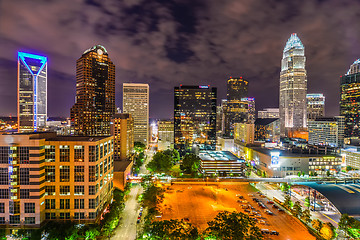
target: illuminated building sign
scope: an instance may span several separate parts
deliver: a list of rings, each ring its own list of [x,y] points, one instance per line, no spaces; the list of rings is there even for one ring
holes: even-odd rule
[[[199,88],[204,89],[208,89],[209,87],[209,85],[200,85]]]
[[[269,154],[271,154],[271,166],[273,167],[277,167],[279,166],[279,162],[280,152],[276,152],[278,151],[274,152],[273,151]]]

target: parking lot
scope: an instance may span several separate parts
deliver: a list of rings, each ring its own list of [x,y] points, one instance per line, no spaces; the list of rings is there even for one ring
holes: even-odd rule
[[[300,222],[299,220],[277,209],[264,197],[259,196],[255,189],[247,183],[219,183],[210,185],[196,183],[198,184],[185,183],[187,184],[175,184],[171,186],[165,187],[166,191],[164,201],[161,206],[162,217],[157,219],[185,219],[195,225],[202,231],[207,227],[207,222],[213,219],[219,211],[237,211],[247,213],[257,221],[259,228],[267,232],[275,231],[280,232],[278,236],[275,235],[265,234],[267,239],[290,239],[292,240],[315,239]],[[253,198],[257,198],[258,202],[254,201]]]

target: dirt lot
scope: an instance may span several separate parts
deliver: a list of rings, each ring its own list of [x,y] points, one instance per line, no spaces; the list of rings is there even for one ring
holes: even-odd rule
[[[251,212],[258,211],[259,228],[278,231],[280,236],[271,236],[271,239],[298,240],[308,240],[315,239],[297,219],[285,213],[281,213],[276,209],[272,207],[272,204],[267,204],[267,199],[259,197],[255,189],[247,183],[220,183],[217,185],[195,184],[187,183],[185,184],[175,184],[169,187],[165,187],[166,191],[164,201],[161,206],[162,216],[160,219],[179,219],[188,218],[190,222],[202,230],[207,227],[207,222],[213,219],[219,211],[238,211],[245,212],[242,206],[250,205],[254,208]],[[249,194],[253,194],[257,198],[265,205],[264,209],[254,202]],[[248,203],[239,203],[236,194],[241,194]],[[264,210],[269,209],[275,215],[268,215]]]

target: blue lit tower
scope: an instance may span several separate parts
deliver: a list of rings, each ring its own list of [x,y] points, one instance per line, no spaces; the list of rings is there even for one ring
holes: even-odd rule
[[[47,58],[43,56],[21,52],[18,52],[18,132],[31,132],[36,131],[46,126],[47,114]]]
[[[281,130],[281,134],[284,136],[288,131],[306,128],[307,124],[307,107],[306,103],[307,83],[307,76],[305,68],[305,62],[304,47],[301,41],[295,33],[293,33],[288,40],[283,51],[283,56],[281,64],[280,81],[280,97],[279,106]]]

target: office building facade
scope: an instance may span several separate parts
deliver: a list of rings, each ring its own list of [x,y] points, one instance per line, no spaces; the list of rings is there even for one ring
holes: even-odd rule
[[[249,114],[249,107],[253,106],[247,101],[248,93],[248,81],[240,77],[236,78],[230,77],[227,81],[227,100],[223,108],[224,119],[223,120],[223,132],[224,136],[229,137],[233,137],[234,133],[234,124],[237,123],[248,122]]]
[[[359,138],[360,134],[360,116],[359,118],[360,104],[359,92],[360,86],[360,59],[357,59],[350,67],[350,68],[346,74],[340,78],[340,115],[345,117],[345,138]]]
[[[267,108],[265,109],[264,109],[260,111],[258,111],[258,118],[268,118],[279,119],[279,109],[277,108]]]
[[[306,95],[307,105],[307,121],[311,121],[317,119],[315,118],[320,118],[325,117],[325,96],[322,94],[308,94]]]
[[[279,108],[280,116],[281,134],[285,136],[287,129],[302,129],[307,127],[306,121],[307,119],[306,92],[307,94],[307,74],[305,68],[305,56],[304,47],[302,43],[294,32],[289,38],[283,51],[283,56],[281,64],[280,81],[280,97],[279,101],[280,105]]]
[[[45,128],[47,119],[47,57],[23,52],[18,52],[18,78],[17,85],[18,97],[17,101],[18,127],[18,132],[33,132]]]
[[[82,223],[94,223],[100,220],[100,216],[112,198],[113,141],[113,137],[81,137],[73,136],[63,137],[51,132],[44,133],[14,134],[0,135],[0,173],[1,177],[0,192],[0,207],[2,211],[0,215],[0,225],[18,227],[22,226],[33,227],[40,227],[45,221],[58,220],[78,221]]]
[[[134,120],[134,142],[141,142],[145,144],[145,145],[149,144],[149,84],[131,83],[123,83],[123,112],[131,114]]]
[[[308,143],[314,145],[322,145],[339,148],[343,146],[344,142],[344,135],[345,119],[342,115],[330,118],[318,118],[314,120],[309,122],[308,126],[309,134],[309,138]]]
[[[115,112],[115,67],[109,57],[108,53],[104,47],[100,45],[97,45],[85,51],[81,57],[76,61],[76,96],[75,103],[71,109],[71,122],[73,133],[77,135],[94,136],[103,136],[110,135],[110,121]]]
[[[195,145],[209,149],[215,149],[216,141],[216,109],[217,89],[209,86],[184,86],[180,85],[180,87],[174,87],[174,145],[175,149],[179,149],[182,154],[190,150]]]
[[[134,121],[131,114],[125,113],[118,113],[113,116],[110,125],[110,130],[111,134],[114,138],[114,161],[123,161],[127,160],[130,156],[134,147]]]
[[[271,118],[257,118],[255,122],[255,130],[254,137],[255,141],[274,142],[279,142],[280,140],[280,121],[279,119]]]
[[[174,121],[170,120],[159,120],[158,123],[158,150],[162,151],[168,149],[172,149],[174,146]]]

